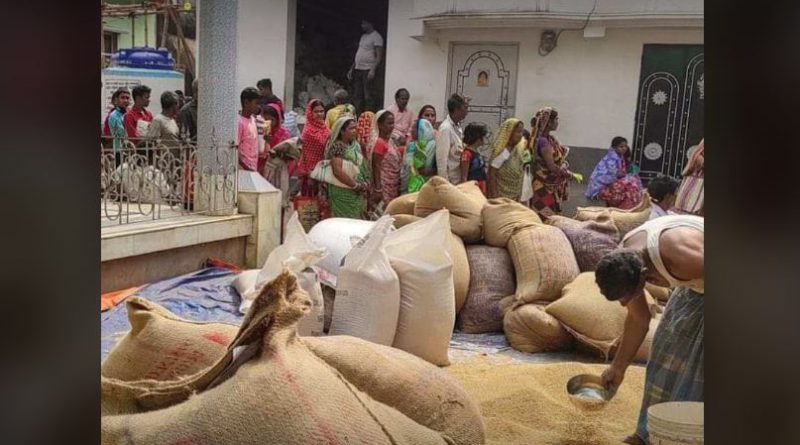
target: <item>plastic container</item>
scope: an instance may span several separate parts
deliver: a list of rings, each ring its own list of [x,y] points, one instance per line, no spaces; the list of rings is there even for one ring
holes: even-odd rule
[[[111,57],[112,65],[125,67],[164,70],[173,70],[175,66],[175,62],[168,50],[164,48],[136,47],[128,49],[121,49]]]
[[[649,441],[651,445],[704,445],[704,404],[700,402],[666,402],[650,406],[647,413],[647,428],[649,435]]]

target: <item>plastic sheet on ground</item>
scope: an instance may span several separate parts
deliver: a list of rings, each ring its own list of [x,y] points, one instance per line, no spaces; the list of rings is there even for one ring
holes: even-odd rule
[[[244,316],[238,313],[240,297],[231,284],[236,275],[232,270],[219,267],[211,267],[177,277],[152,283],[141,288],[135,295],[155,302],[182,318],[197,321],[219,321],[239,324]],[[105,358],[118,340],[130,330],[130,325],[125,304],[119,304],[110,310],[101,313],[101,362]]]
[[[468,363],[475,360],[488,361],[492,363],[546,363],[570,361],[589,363],[602,363],[602,360],[572,351],[568,352],[549,352],[532,354],[518,351],[512,348],[508,343],[505,336],[502,332],[481,334],[469,334],[458,332],[454,332],[450,342],[448,353],[451,363],[456,364]]]
[[[223,267],[211,267],[192,273],[146,285],[137,292],[137,296],[156,302],[180,317],[196,321],[219,321],[239,324],[244,317],[239,312],[240,297],[232,285],[237,273]],[[449,345],[448,355],[452,363],[467,363],[473,360],[489,361],[493,363],[543,363],[569,361],[597,363],[602,361],[587,355],[574,352],[541,353],[531,354],[517,351],[510,347],[503,333],[473,334],[454,332]],[[101,314],[101,361],[105,359],[118,340],[130,330],[125,304],[120,304]]]

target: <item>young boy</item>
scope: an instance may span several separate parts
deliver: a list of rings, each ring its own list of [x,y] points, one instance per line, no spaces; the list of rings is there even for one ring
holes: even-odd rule
[[[678,180],[669,176],[659,175],[648,183],[647,189],[654,204],[651,209],[650,220],[663,216],[668,215],[668,210],[672,208],[675,202],[677,189],[681,183]]]
[[[247,87],[240,93],[241,110],[238,118],[237,129],[238,159],[240,168],[250,171],[258,172],[259,143],[258,140],[258,132],[255,115],[259,112],[259,102],[261,98],[258,90],[252,87]]]
[[[147,132],[147,128],[149,124],[153,119],[152,113],[146,109],[150,102],[150,97],[151,89],[144,85],[137,85],[132,90],[133,105],[129,111],[124,115],[124,126],[129,139],[134,139],[145,137]]]

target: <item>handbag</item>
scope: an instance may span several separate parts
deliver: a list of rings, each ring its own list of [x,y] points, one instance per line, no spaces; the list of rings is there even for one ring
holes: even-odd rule
[[[532,185],[533,177],[530,164],[528,164],[524,167],[524,171],[522,187],[520,198],[520,202],[528,202],[533,196],[533,190]]]
[[[350,189],[351,187],[343,183],[334,175],[330,160],[321,160],[316,165],[310,174],[311,178],[318,181],[323,182],[340,187]],[[355,181],[360,169],[355,163],[343,159],[342,164],[343,173]]]

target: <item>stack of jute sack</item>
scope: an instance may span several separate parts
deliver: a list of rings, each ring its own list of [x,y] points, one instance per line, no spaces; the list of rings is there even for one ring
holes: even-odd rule
[[[448,348],[455,321],[455,282],[459,283],[460,292],[465,292],[464,276],[459,272],[454,280],[454,262],[446,246],[464,251],[459,239],[450,233],[450,214],[443,208],[416,222],[395,230],[389,215],[373,223],[336,218],[324,221],[306,234],[295,214],[289,221],[285,242],[271,253],[261,271],[245,271],[233,282],[242,297],[242,313],[246,312],[259,288],[276,276],[284,266],[297,275],[303,289],[311,296],[312,310],[309,315],[301,319],[298,328],[300,335],[320,336],[326,331],[331,335],[350,335],[382,345],[397,347],[437,365],[448,365]],[[459,271],[467,270],[466,259],[456,257],[456,265]],[[322,283],[335,286],[335,299],[322,287]],[[327,331],[325,325],[326,314],[330,321]]]
[[[260,288],[240,327],[221,323],[196,323],[182,320],[156,304],[134,297],[127,302],[132,329],[111,352],[101,368],[101,443],[106,444],[141,443],[193,443],[244,444],[270,442],[289,444],[328,443],[410,444],[485,444],[485,427],[477,407],[456,382],[441,369],[403,351],[347,336],[298,337],[297,322],[311,310],[311,301],[294,274],[286,270]]]
[[[395,219],[395,226],[402,226],[418,220],[433,210],[444,207],[451,212],[451,231],[466,244],[465,256],[451,248],[451,257],[466,257],[465,277],[469,277],[464,300],[456,296],[457,327],[463,332],[472,333],[504,331],[512,347],[526,352],[557,351],[572,348],[576,342],[605,357],[613,356],[621,336],[626,312],[620,304],[609,302],[603,297],[594,281],[593,271],[602,257],[616,248],[624,234],[648,220],[652,203],[646,194],[639,205],[629,210],[600,207],[579,208],[575,218],[557,216],[542,217],[523,204],[504,198],[485,200],[473,182],[454,186],[442,178],[434,177],[416,194],[404,195],[390,202],[386,209]],[[670,290],[647,285],[647,297],[655,316],[659,311],[652,295],[665,302]],[[637,358],[644,361],[658,318],[654,317],[650,332]]]

